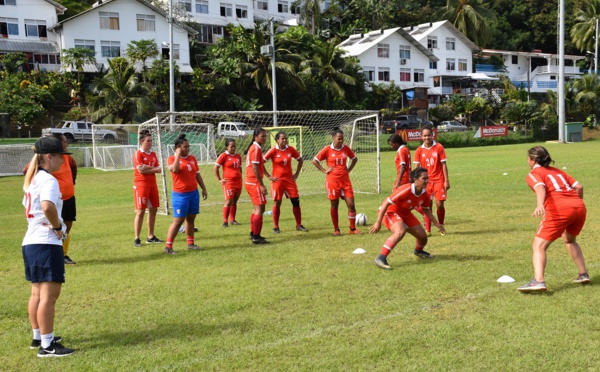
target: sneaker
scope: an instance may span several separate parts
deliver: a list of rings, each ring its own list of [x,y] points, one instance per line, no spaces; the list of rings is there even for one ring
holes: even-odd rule
[[[159,239],[155,236],[154,235],[150,238],[147,238],[146,242],[149,244],[152,243],[163,243],[163,241]]]
[[[229,227],[228,223],[226,222],[225,221],[222,225],[223,228],[225,228]]]
[[[591,282],[591,281],[588,274],[586,273],[582,273],[584,274],[579,274],[577,278],[574,281],[574,283],[585,284],[587,284]]]
[[[547,289],[545,282],[539,282],[534,279],[533,278],[530,282],[517,288],[517,290],[525,293],[529,292],[542,291],[546,291]]]
[[[273,233],[278,234],[281,232],[279,227],[275,227],[274,229],[273,227]]]
[[[350,229],[349,232],[350,235],[358,235],[363,234],[362,231],[359,230],[355,228],[356,229]]]
[[[269,242],[263,237],[259,236],[255,236],[252,240],[253,244],[269,244]]]
[[[54,339],[48,348],[43,348],[40,346],[37,356],[41,358],[46,357],[62,357],[74,354],[75,350],[67,348],[58,342]]]
[[[339,229],[335,229],[337,230],[334,230],[333,236],[340,236],[341,234],[341,233]]]
[[[164,254],[166,254],[173,255],[178,253],[171,248],[165,248],[164,250]]]
[[[136,247],[140,247],[142,246],[141,242],[142,241],[138,238],[134,240],[134,246]]]
[[[68,265],[75,265],[76,263],[76,262],[69,258],[71,257],[68,256],[64,256],[64,263]]]
[[[199,251],[203,249],[201,247],[194,244],[188,244],[187,247],[188,250],[194,250]]]
[[[431,231],[427,231],[427,233],[426,231],[427,237],[431,237],[432,235]]]
[[[416,250],[415,248],[414,253],[415,255],[419,257],[424,259],[431,258],[432,258],[432,255],[429,253],[423,250]]]
[[[307,232],[310,230],[306,229],[303,225],[298,225],[296,228],[297,231]]]
[[[233,225],[242,225],[240,223],[235,220],[234,220],[230,223],[233,227]]]
[[[385,256],[380,255],[380,256],[377,257],[374,262],[376,266],[386,270],[392,270],[392,267],[389,265]]]
[[[33,339],[30,346],[30,349],[34,349],[42,347],[41,346],[41,340],[37,340]],[[60,336],[55,336],[53,340],[53,341],[57,342],[61,342],[62,341],[62,337]]]

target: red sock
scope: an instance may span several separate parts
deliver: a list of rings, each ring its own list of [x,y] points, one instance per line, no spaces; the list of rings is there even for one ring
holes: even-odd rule
[[[194,236],[187,236],[187,244],[189,245],[193,245],[194,243]]]
[[[223,219],[224,223],[227,223],[228,221],[228,217],[230,213],[230,209],[232,209],[228,206],[224,206],[223,209]]]
[[[273,217],[274,227],[279,227],[280,211],[280,207],[274,205],[272,211]]]
[[[348,212],[348,215],[350,227],[351,230],[355,230],[356,226],[355,227],[356,217],[356,212]]]
[[[339,209],[331,207],[330,212],[331,217],[334,228],[334,230],[339,230],[338,210]]]
[[[166,248],[172,248],[173,244],[173,240],[168,240],[167,238],[165,245]]]
[[[261,214],[262,215],[258,215],[255,217],[256,231],[257,231],[256,235],[260,235],[261,231],[262,231],[263,221],[263,215]]]
[[[296,225],[299,226],[302,224],[301,219],[301,209],[299,206],[297,207],[294,206],[293,209],[293,214],[295,218],[296,222]]]
[[[445,208],[438,208],[437,211],[438,222],[441,224],[444,224],[445,214]]]
[[[415,244],[415,250],[420,251],[424,250],[425,244],[420,244],[419,241],[416,241]]]
[[[392,238],[388,238],[385,242],[382,248],[380,253],[385,256],[389,255],[396,245],[397,243]]]
[[[256,215],[252,213],[251,212],[250,221],[250,225],[251,233],[252,235],[256,235],[255,231],[255,221]]]
[[[230,215],[230,220],[231,222],[235,221],[236,214],[237,208],[237,204],[234,204],[230,206],[230,212],[229,217]]]
[[[429,232],[431,231],[431,220],[426,216],[424,216],[425,226],[426,231]]]

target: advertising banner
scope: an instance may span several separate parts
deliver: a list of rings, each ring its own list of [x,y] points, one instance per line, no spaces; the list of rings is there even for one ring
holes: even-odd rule
[[[421,129],[404,129],[400,130],[397,130],[397,132],[406,142],[413,141],[422,141],[421,136]],[[437,130],[433,129],[434,140],[437,140]]]
[[[508,136],[508,127],[506,126],[481,126],[477,131],[474,136],[474,138],[482,138],[491,137],[504,136]]]

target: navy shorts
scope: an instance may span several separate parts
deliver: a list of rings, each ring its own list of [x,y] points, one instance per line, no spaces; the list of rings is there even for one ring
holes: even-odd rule
[[[182,217],[186,217],[188,215],[195,215],[199,214],[199,204],[200,202],[198,189],[190,192],[178,192],[172,191],[172,197],[173,215],[178,218]]]
[[[63,205],[61,215],[63,221],[76,221],[76,203],[75,196],[73,196],[73,197],[66,200],[63,200]]]
[[[65,283],[65,273],[63,249],[61,245],[39,244],[29,244],[22,247],[22,251],[25,269],[25,278],[32,283],[52,282]]]

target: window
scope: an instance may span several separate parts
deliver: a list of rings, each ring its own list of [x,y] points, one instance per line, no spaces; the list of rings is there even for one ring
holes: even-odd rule
[[[191,12],[192,10],[192,0],[179,0],[179,4],[187,11],[185,12]]]
[[[85,48],[90,49],[90,54],[91,56],[95,56],[95,41],[93,40],[88,40],[76,39],[75,38],[74,43],[75,48]]]
[[[378,70],[378,80],[381,81],[390,81],[390,69],[386,67],[379,67]]]
[[[410,59],[411,57],[411,50],[410,46],[404,45],[400,45],[399,48],[399,57],[402,59]]]
[[[108,12],[99,12],[100,22],[100,29],[102,29],[119,30],[119,15],[118,13]]]
[[[378,58],[389,58],[389,44],[378,44],[377,47]]]
[[[232,17],[233,15],[233,9],[232,4],[221,3],[220,6],[220,15],[224,17]]]
[[[246,6],[240,5],[236,5],[236,17],[239,18],[244,18],[244,19],[248,18],[248,7]]]
[[[136,14],[137,26],[137,30],[140,31],[155,31],[155,17],[156,16],[152,15]]]
[[[437,70],[438,66],[437,68],[437,61],[430,61],[429,64],[429,68],[435,70]]]
[[[180,58],[180,54],[179,50],[180,46],[177,44],[173,44],[173,58],[174,60],[178,60]],[[162,55],[164,59],[169,59],[169,48],[167,47],[163,47],[162,50]]]
[[[446,61],[446,70],[449,71],[455,71],[456,69],[455,62],[456,62],[454,58],[447,58]]]
[[[458,71],[467,71],[467,59],[458,59]]]
[[[513,55],[512,58],[512,64],[518,64],[518,57],[517,55]]]
[[[255,8],[259,10],[268,10],[268,0],[257,0],[255,3]]]
[[[104,57],[119,57],[121,56],[120,49],[120,42],[118,41],[101,41],[101,56]]]
[[[363,72],[367,81],[375,81],[375,67],[363,67]]]
[[[209,13],[209,5],[207,0],[196,0],[196,13],[207,14]]]
[[[411,72],[411,69],[404,68],[400,68],[400,79],[398,79],[402,82],[410,82],[411,80],[410,76]]]
[[[455,50],[455,42],[456,44],[455,38],[446,38],[446,50]]]
[[[0,0],[0,5],[16,5],[16,0]]]
[[[18,24],[18,19],[14,18],[8,18],[0,17],[0,34],[1,34],[5,36],[12,35],[17,36],[19,35]]]
[[[413,81],[416,82],[424,82],[424,69],[414,69]]]
[[[289,2],[287,1],[282,0],[278,0],[278,12],[281,13],[289,13]]]
[[[200,32],[197,37],[200,42],[212,44],[216,43],[218,38],[222,37],[223,33],[223,27],[219,26],[201,25],[200,28]]]
[[[435,36],[429,36],[427,40],[427,46],[429,50],[436,49],[438,48],[437,41],[437,37]]]
[[[28,58],[28,63],[51,64],[60,64],[60,60],[56,55],[48,54],[33,54],[32,58]]]
[[[47,37],[46,22],[45,20],[36,20],[24,19],[25,26],[26,36],[31,37]]]

